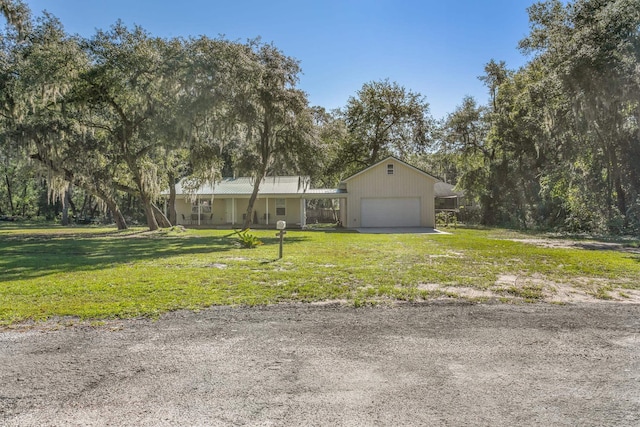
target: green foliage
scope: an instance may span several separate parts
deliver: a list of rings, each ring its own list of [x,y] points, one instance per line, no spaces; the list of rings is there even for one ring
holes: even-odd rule
[[[249,228],[254,214],[253,205],[257,197],[261,181],[270,172],[309,170],[313,168],[318,142],[311,109],[309,108],[306,94],[296,87],[301,71],[298,61],[286,55],[273,45],[254,40],[245,46],[246,65],[241,68],[243,80],[236,82],[237,93],[233,97],[231,108],[237,121],[235,127],[238,131],[235,137],[233,156],[238,170],[253,177],[255,181],[253,191],[249,199],[243,228]]]
[[[640,192],[640,136],[637,125],[640,114],[640,105],[637,100],[640,83],[637,78],[637,65],[640,59],[640,3],[633,0],[618,0],[606,2],[581,0],[564,5],[556,0],[534,4],[529,10],[532,32],[520,45],[525,51],[537,54],[533,64],[549,71],[541,81],[548,93],[554,94],[559,103],[549,103],[540,106],[553,126],[544,137],[556,143],[555,157],[548,160],[559,163],[557,173],[564,176],[569,193],[562,194],[563,198],[571,199],[565,212],[570,227],[601,231],[629,232],[637,227],[629,208]]]
[[[580,232],[632,234],[639,229],[637,202],[640,192],[640,105],[637,96],[640,91],[637,69],[640,58],[640,4],[635,0],[577,0],[569,3],[556,0],[537,2],[529,8],[531,32],[521,43],[521,48],[533,58],[526,66],[515,72],[507,69],[505,63],[492,60],[485,67],[484,81],[490,94],[489,106],[479,106],[469,97],[444,122],[437,157],[454,166],[458,187],[465,190],[467,198],[477,201],[482,213],[480,222],[487,225],[499,224],[522,228],[535,227]]]
[[[15,27],[21,37],[25,36],[29,29],[30,21],[29,23],[30,11],[27,5],[22,0],[0,0],[0,14],[5,17],[9,25]]]
[[[429,107],[423,96],[388,80],[365,83],[355,97],[350,97],[342,115],[348,134],[330,169],[342,171],[345,176],[372,165],[390,154],[404,159],[413,154],[423,152],[430,142],[430,133],[433,129],[433,121],[429,114]]]
[[[256,235],[251,233],[249,229],[244,229],[246,230],[235,231],[238,237],[238,241],[243,248],[247,248],[251,249],[263,244],[263,243]]]
[[[312,175],[312,181],[326,187],[392,153],[462,188],[472,206],[462,216],[487,225],[555,229],[559,231],[640,234],[640,82],[637,69],[640,62],[640,3],[636,0],[548,0],[535,3],[528,9],[531,32],[519,45],[532,59],[518,71],[509,70],[503,61],[490,59],[481,78],[491,96],[486,106],[467,96],[438,129],[432,121],[425,97],[388,80],[365,83],[342,110],[331,112],[309,108],[306,95],[297,88],[301,71],[299,63],[274,46],[257,40],[241,43],[220,38],[161,39],[138,27],[128,28],[121,22],[86,39],[67,34],[60,22],[49,14],[34,20],[22,1],[1,1],[0,11],[14,28],[5,28],[0,40],[0,176],[0,215],[55,216],[57,210],[42,207],[44,182],[52,200],[63,200],[70,182],[76,194],[102,201],[120,229],[142,216],[152,230],[162,218],[152,207],[159,190],[182,180],[197,185],[237,172],[257,178],[246,216],[248,228],[261,178],[268,174],[301,173]]]
[[[512,286],[507,289],[506,292],[515,296],[523,298],[528,301],[539,300],[544,298],[543,287],[539,285],[527,285],[521,286]]]
[[[439,227],[448,227],[450,226],[455,228],[458,224],[457,216],[455,212],[438,212],[436,215],[436,225]]]
[[[4,149],[0,154],[0,215],[17,216],[28,218],[37,216],[42,207],[39,203],[41,194],[46,195],[46,188],[38,181],[38,168],[32,163],[24,161],[24,157],[15,156],[16,152],[8,147],[3,147],[0,141],[0,149]]]
[[[614,298],[608,293],[612,290],[610,286],[601,286],[596,289],[596,290],[594,294],[596,298],[603,300],[610,300]]]
[[[327,112],[323,107],[313,107],[313,116],[314,124],[317,130],[318,140],[319,147],[314,159],[314,166],[308,170],[312,180],[312,184],[317,188],[327,188],[337,186],[344,177],[346,172],[344,167],[341,148],[345,146],[349,140],[349,134],[345,123],[339,111],[335,111]]]
[[[310,170],[317,166],[315,151],[315,129],[305,93],[296,88],[300,71],[298,62],[271,45],[254,40],[246,43],[203,37],[188,40],[155,38],[139,26],[128,28],[120,21],[86,39],[66,34],[60,22],[49,14],[32,22],[21,22],[21,2],[2,2],[2,12],[13,23],[22,25],[30,34],[24,41],[12,32],[0,36],[3,64],[0,74],[0,132],[3,145],[7,134],[21,144],[21,160],[36,159],[46,172],[53,199],[62,198],[69,183],[102,200],[120,229],[127,227],[124,215],[136,220],[141,210],[150,229],[156,229],[162,216],[153,204],[161,189],[184,179],[197,185],[219,178],[222,170],[233,173],[235,169],[259,178],[270,172]],[[5,204],[10,206],[20,193],[16,191]],[[13,184],[11,173],[6,175],[8,184]]]

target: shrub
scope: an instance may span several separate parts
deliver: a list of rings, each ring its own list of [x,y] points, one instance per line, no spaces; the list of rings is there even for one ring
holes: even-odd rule
[[[257,236],[253,234],[251,234],[249,229],[242,231],[235,231],[238,236],[238,240],[240,244],[243,248],[254,248],[264,243],[260,240],[259,240]]]
[[[458,225],[456,213],[454,212],[440,212],[436,214],[436,225],[440,227],[442,226],[446,227],[450,225],[454,227],[454,229]]]

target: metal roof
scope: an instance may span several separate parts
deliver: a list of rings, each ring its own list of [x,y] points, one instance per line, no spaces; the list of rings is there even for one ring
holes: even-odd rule
[[[337,199],[342,198],[346,198],[348,192],[344,189],[330,189],[325,188],[321,189],[308,189],[304,194],[305,199],[328,199],[333,198]]]
[[[345,194],[346,192],[345,190],[341,189],[328,189],[324,188],[326,189],[308,189],[305,194]]]
[[[451,184],[440,181],[435,183],[434,187],[435,197],[442,198],[449,198],[462,197],[465,193],[462,191],[454,191],[455,186]]]
[[[223,178],[214,185],[206,184],[197,189],[195,192],[184,189],[181,183],[176,184],[176,195],[192,194],[197,195],[227,195],[248,196],[252,194],[255,181],[252,177],[240,177],[238,178]],[[305,194],[309,189],[310,182],[309,177],[303,176],[274,176],[270,177],[265,177],[260,184],[259,195],[286,195]],[[161,194],[168,194],[168,189]]]
[[[299,195],[308,198],[327,198],[321,196],[346,196],[347,192],[343,181],[338,188],[322,188],[316,189],[310,188],[310,178],[306,176],[268,176],[261,181],[259,192],[259,196],[272,195]],[[183,188],[182,183],[176,184],[176,195],[208,196],[250,196],[253,191],[254,179],[250,177],[228,178],[223,178],[214,185],[208,184],[203,185],[194,192]],[[461,196],[462,192],[453,191],[454,186],[440,181],[435,183],[435,197],[442,197]],[[433,177],[411,166],[407,165],[429,177]],[[160,194],[168,195],[170,191],[166,190]]]

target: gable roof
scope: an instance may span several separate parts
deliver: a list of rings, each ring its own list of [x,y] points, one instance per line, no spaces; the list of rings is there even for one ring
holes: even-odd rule
[[[371,169],[377,166],[390,160],[394,160],[407,167],[422,175],[435,181],[441,181],[426,172],[411,165],[393,156],[389,156],[384,159],[368,167],[345,179],[341,182],[346,182],[360,175],[365,173]]]

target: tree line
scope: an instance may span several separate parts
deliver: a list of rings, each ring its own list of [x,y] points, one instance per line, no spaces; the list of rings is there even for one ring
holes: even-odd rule
[[[479,220],[486,225],[507,224],[519,227],[538,227],[576,232],[640,233],[640,3],[636,0],[581,0],[565,3],[558,0],[550,0],[529,6],[530,34],[520,42],[519,48],[532,59],[519,70],[509,70],[503,62],[491,61],[486,65],[483,80],[490,93],[489,105],[479,105],[471,98],[466,98],[445,122],[438,152],[457,183],[476,197],[480,204]]]
[[[241,42],[217,38],[158,38],[139,27],[128,28],[120,22],[87,38],[67,34],[59,21],[49,14],[34,18],[19,0],[0,0],[7,24],[0,38],[0,168],[4,188],[0,193],[0,215],[50,215],[52,203],[62,212],[64,221],[69,207],[76,212],[106,212],[119,228],[126,228],[129,220],[139,217],[152,229],[176,223],[175,184],[192,189],[225,176],[253,176],[255,184],[244,226],[249,227],[261,178],[276,174],[306,174],[319,186],[335,186],[343,178],[392,154],[458,186],[470,203],[464,207],[466,219],[484,224],[583,232],[634,233],[640,232],[640,65],[640,3],[633,0],[577,0],[566,4],[556,0],[535,3],[529,8],[530,34],[520,42],[520,49],[532,59],[522,68],[510,71],[503,61],[489,60],[481,77],[490,95],[485,106],[468,96],[443,120],[432,119],[425,97],[389,80],[367,82],[341,109],[332,111],[309,105],[306,94],[298,88],[300,62],[258,39]],[[170,189],[169,217],[156,206],[160,190]]]

